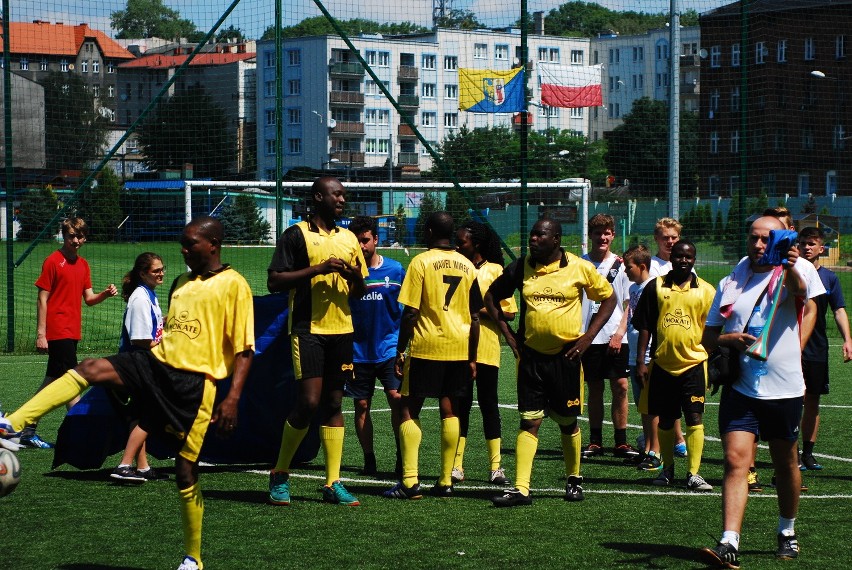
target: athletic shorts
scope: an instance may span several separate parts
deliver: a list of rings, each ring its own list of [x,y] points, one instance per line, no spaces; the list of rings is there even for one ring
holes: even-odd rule
[[[580,360],[568,360],[563,355],[574,343],[569,343],[557,355],[544,355],[524,345],[520,347],[520,358],[518,364],[518,409],[524,419],[540,419],[547,410],[563,417],[576,417],[582,413],[583,392],[582,379],[583,375]]]
[[[394,370],[395,359],[391,358],[383,362],[377,363],[354,363],[354,379],[345,383],[344,391],[346,396],[359,400],[371,400],[374,393],[375,382],[378,378],[386,392],[390,390],[399,390],[402,381],[396,377]]]
[[[51,378],[57,378],[61,376],[70,369],[75,368],[78,363],[76,350],[77,351],[78,340],[72,339],[59,339],[48,341],[48,361],[45,376]]]
[[[345,383],[354,380],[353,349],[353,337],[352,333],[336,335],[322,335],[306,333],[293,333],[291,337],[291,347],[295,376],[297,380],[308,378],[323,378],[323,390],[342,390]]]
[[[608,353],[609,344],[591,344],[582,356],[583,375],[586,382],[601,381],[608,379],[616,379],[627,378],[629,374],[628,360],[629,348],[628,343],[623,343],[619,352],[615,354]]]
[[[149,432],[165,432],[164,442],[171,450],[192,462],[196,462],[211,418],[216,394],[215,382],[206,378],[204,374],[175,369],[159,361],[148,351],[133,351],[106,357],[121,379],[139,414],[139,425]]]
[[[635,365],[631,365],[629,368],[629,375],[634,403],[638,406],[640,401],[641,393],[643,385],[637,374],[637,370]]]
[[[697,413],[703,415],[706,391],[706,361],[694,366],[678,376],[671,375],[659,366],[652,362],[650,368],[648,389],[648,415],[657,416],[664,419],[678,419],[682,414]]]
[[[829,393],[829,377],[828,362],[809,361],[802,360],[802,369],[806,386],[806,392],[812,394],[820,395]]]
[[[781,440],[786,441],[797,441],[803,408],[803,397],[767,400],[752,398],[742,394],[729,386],[725,386],[722,392],[719,413],[719,430],[721,434],[739,431],[752,433],[763,441]]]
[[[403,378],[400,393],[405,396],[409,396],[417,398],[438,398],[445,397],[458,398],[464,394],[465,386],[470,380],[470,369],[468,361],[441,361],[410,357],[405,360]]]

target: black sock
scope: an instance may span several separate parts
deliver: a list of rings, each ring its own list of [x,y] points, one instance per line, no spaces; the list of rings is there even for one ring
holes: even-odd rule
[[[804,441],[802,445],[802,454],[806,456],[812,456],[815,443],[816,442]]]
[[[614,438],[616,447],[627,444],[626,428],[624,429],[614,429]]]
[[[602,443],[602,428],[590,428],[590,444],[595,444],[600,446]]]

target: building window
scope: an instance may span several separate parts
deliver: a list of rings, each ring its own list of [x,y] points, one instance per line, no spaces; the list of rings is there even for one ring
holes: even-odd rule
[[[717,46],[711,46],[710,55],[710,65],[712,68],[716,68],[720,67],[721,63],[721,46],[715,45]]]
[[[429,147],[425,146],[425,145],[421,147],[420,154],[423,156],[430,156],[429,149],[429,148],[433,148],[434,149],[437,145],[438,144],[434,141],[427,141],[429,145]]]
[[[426,98],[430,98],[434,99],[436,96],[437,86],[433,83],[422,83],[422,97]]]
[[[276,139],[266,139],[265,142],[265,155],[275,155],[276,151]]]
[[[718,132],[715,131],[710,134],[710,154],[718,154],[719,137]]]
[[[736,194],[740,188],[740,176],[732,176],[729,178],[728,193],[730,196],[734,196],[735,192]]]
[[[100,86],[98,85],[93,85],[92,87],[92,91],[93,97],[98,98],[100,98]]]
[[[377,144],[376,139],[369,138],[365,140],[365,152],[368,154],[376,154]]]
[[[847,134],[842,123],[834,126],[833,133],[833,150],[845,150],[845,143],[848,138]]]
[[[584,52],[581,50],[571,50],[571,65],[584,65]]]
[[[444,113],[444,126],[447,128],[458,128],[458,113]]]
[[[632,47],[633,60],[634,62],[639,61],[644,61],[644,47],[642,46]]]
[[[377,125],[388,125],[390,122],[390,111],[386,109],[379,109],[377,115]]]
[[[778,40],[777,44],[777,48],[776,61],[780,63],[785,63],[787,60],[786,56],[787,46],[787,40]]]
[[[419,126],[426,127],[436,127],[436,112],[429,112],[425,111],[421,113],[421,125]]]
[[[381,93],[379,88],[375,81],[369,79],[365,81],[365,95],[380,95]]]
[[[730,152],[733,154],[739,154],[739,145],[740,137],[739,132],[740,131],[736,130],[731,133],[730,142]]]
[[[449,71],[454,71],[458,69],[458,56],[444,56],[444,70]]]
[[[422,69],[427,70],[432,70],[436,69],[436,64],[437,56],[433,54],[424,54],[422,57]]]
[[[25,71],[29,70],[29,60],[26,58],[22,57],[20,60],[20,70]]]
[[[738,112],[740,109],[740,91],[739,86],[734,86],[731,91],[730,107],[732,112]]]
[[[302,123],[301,116],[301,108],[290,108],[287,110],[288,118],[288,124],[293,125],[299,125]]]
[[[365,117],[365,124],[373,125],[377,123],[377,109],[366,109],[364,117]]]
[[[108,98],[113,98],[115,94],[114,86],[110,85],[107,88],[107,94]]]
[[[815,42],[813,37],[809,37],[804,39],[804,59],[807,61],[814,60],[816,56],[815,49]]]
[[[46,58],[42,58],[40,62],[40,71],[48,71],[49,68],[49,64],[47,59]]]
[[[276,64],[275,63],[275,53],[272,51],[268,51],[264,53],[264,66],[267,68],[274,68]]]
[[[538,61],[547,61],[547,48],[538,48]],[[612,51],[613,50],[610,50],[610,55]],[[612,61],[609,62],[612,63]]]
[[[288,66],[299,66],[301,63],[301,54],[300,50],[288,50],[287,55],[288,53]]]
[[[88,73],[89,63],[87,60],[83,60],[85,61],[81,61],[81,73]]]
[[[504,44],[500,44],[495,46],[495,60],[508,60],[509,46]]]
[[[274,97],[276,94],[276,85],[275,81],[265,81],[264,84],[264,97]]]
[[[768,49],[766,46],[765,42],[757,42],[755,45],[755,64],[765,64],[765,57],[768,53]]]
[[[377,65],[377,52],[374,50],[367,50],[365,53],[365,60],[368,65],[372,67]]]
[[[288,80],[287,85],[288,83],[288,89],[287,94],[291,96],[296,96],[300,95],[301,91],[301,81],[297,79],[295,80]]]
[[[390,67],[390,52],[385,51],[377,52],[377,67]]]
[[[582,106],[581,108],[570,108],[569,111],[569,117],[572,119],[582,119],[584,115]]]
[[[810,185],[809,183],[810,177],[809,173],[799,173],[798,178],[797,184],[798,190],[798,196],[803,197],[810,195]]]
[[[97,60],[92,62],[92,73],[97,74],[101,73],[100,72],[100,61]]]
[[[115,73],[115,64],[112,62],[108,62],[106,65],[106,69],[108,74],[112,74]]]
[[[737,44],[732,44],[731,49],[731,67],[740,67],[740,57],[741,53],[740,44],[736,43]]]
[[[487,44],[479,43],[474,43],[474,56],[473,54],[474,59],[487,59],[487,48],[488,48]]]
[[[682,43],[681,48],[681,55],[687,56],[692,55],[696,55],[699,53],[698,42],[688,42],[686,43]]]
[[[559,63],[560,61],[560,52],[559,48],[550,48],[549,51],[549,60],[550,62]]]
[[[60,62],[60,71],[63,72],[68,72],[69,70],[69,65],[68,60],[63,58]]]
[[[661,61],[669,59],[669,47],[667,43],[660,43],[655,46],[655,50],[656,60]]]
[[[845,35],[838,35],[835,39],[835,56],[838,60],[846,57],[845,43]]]
[[[389,143],[388,139],[377,139],[377,153],[385,155],[389,153]]]
[[[709,116],[712,120],[719,109],[720,97],[720,93],[718,89],[714,89],[710,95]]]
[[[708,177],[708,190],[709,196],[714,197],[718,196],[719,194],[721,184],[720,183],[721,181],[719,175],[712,175]]]
[[[445,99],[458,99],[458,85],[454,84],[444,84],[444,95]]]
[[[265,122],[266,126],[274,126],[276,123],[276,114],[274,109],[265,109]]]
[[[301,138],[291,138],[287,140],[288,144],[288,154],[301,154],[302,151]]]
[[[814,146],[814,142],[813,131],[811,128],[802,128],[801,147],[804,150],[813,150]]]

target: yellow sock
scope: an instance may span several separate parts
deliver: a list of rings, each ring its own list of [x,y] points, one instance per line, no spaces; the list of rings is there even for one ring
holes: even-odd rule
[[[703,424],[693,426],[687,426],[685,433],[685,438],[687,449],[687,459],[690,473],[697,475],[700,468],[704,445],[704,437],[705,433]]]
[[[411,487],[419,482],[418,472],[419,449],[422,437],[422,432],[418,421],[412,420],[402,422],[399,428],[403,470],[402,473],[402,483],[407,487]]]
[[[664,467],[668,468],[674,465],[674,444],[675,436],[674,427],[667,430],[658,427],[658,441],[659,441],[661,457]]]
[[[294,428],[287,420],[284,427],[278,459],[272,471],[289,472],[292,459],[300,444],[307,433],[308,427],[301,429]]]
[[[501,465],[502,458],[501,453],[501,438],[496,438],[487,440],[486,441],[490,464],[490,470],[497,470]]]
[[[526,497],[530,492],[531,475],[534,458],[537,450],[538,438],[525,430],[519,430],[517,438],[516,449],[516,481],[515,485]]]
[[[51,411],[65,404],[81,394],[85,389],[89,387],[89,383],[78,373],[73,369],[68,371],[41,390],[14,412],[7,417],[15,431],[21,431],[25,426],[37,423],[39,419]]]
[[[325,457],[326,467],[326,485],[329,486],[340,479],[340,471],[342,459],[344,435],[344,427],[320,426],[320,437]]]
[[[185,554],[193,557],[198,562],[199,567],[203,567],[201,560],[201,540],[202,522],[204,507],[204,503],[202,493],[199,484],[197,483],[185,489],[179,489],[181,516],[183,529],[185,548]]]
[[[561,433],[561,439],[566,477],[580,475],[580,466],[581,446],[582,442],[580,429],[574,433],[568,434]]]
[[[442,419],[441,426],[441,474],[437,484],[447,486],[452,485],[451,474],[459,443],[459,432],[460,426],[458,417],[451,417]]]
[[[463,436],[459,436],[458,444],[453,467],[458,469],[463,470],[463,461],[466,444],[466,437]]]

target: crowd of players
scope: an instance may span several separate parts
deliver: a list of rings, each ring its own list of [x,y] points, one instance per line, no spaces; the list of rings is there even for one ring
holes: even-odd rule
[[[616,220],[602,213],[589,220],[590,251],[581,258],[561,248],[561,224],[543,217],[529,231],[529,253],[504,267],[499,240],[490,227],[472,220],[457,228],[448,212],[433,213],[423,226],[427,251],[414,257],[407,268],[378,253],[375,219],[356,216],[346,230],[336,223],[346,203],[346,189],[336,178],[323,177],[312,187],[313,217],[288,228],[279,239],[267,274],[269,292],[289,292],[289,335],[298,396],[282,432],[280,452],[269,478],[269,503],[290,505],[292,460],[312,421],[318,416],[326,476],[322,500],[349,507],[361,504],[340,479],[344,432],[342,404],[345,395],[355,400],[355,429],[364,457],[363,474],[377,474],[370,409],[376,380],[381,383],[391,411],[390,427],[396,442],[396,484],[381,494],[388,499],[414,500],[424,496],[419,474],[420,413],[426,399],[438,399],[441,432],[440,477],[428,490],[434,496],[451,498],[455,484],[464,480],[464,456],[475,387],[488,451],[488,482],[506,489],[491,499],[495,507],[530,506],[532,473],[541,422],[548,416],[559,426],[565,469],[565,501],[584,500],[581,462],[607,453],[603,442],[604,386],[608,379],[612,396],[613,456],[654,476],[655,486],[676,484],[675,457],[685,459],[684,487],[697,493],[713,490],[701,475],[708,352],[720,345],[734,349],[740,377],[723,389],[719,417],[725,457],[722,536],[716,545],[701,550],[706,560],[721,567],[738,568],[740,533],[748,492],[760,489],[753,466],[759,437],[769,444],[779,502],[778,558],[797,558],[799,550],[794,524],[802,487],[800,469],[822,469],[812,453],[819,423],[819,396],[828,391],[827,307],[833,310],[843,341],[843,360],[852,359],[852,346],[842,293],[834,274],[819,263],[825,240],[819,228],[806,228],[774,264],[765,260],[776,231],[792,228],[789,212],[775,208],[753,222],[746,237],[747,255],[717,287],[698,277],[696,244],[682,238],[678,221],[664,217],[655,227],[656,256],[640,244],[617,256],[612,250]],[[169,313],[145,347],[102,359],[89,359],[49,371],[44,387],[17,411],[0,419],[0,436],[32,439],[38,418],[76,398],[91,385],[104,384],[128,393],[137,406],[140,429],[172,433],[186,551],[179,570],[201,569],[202,494],[198,482],[197,457],[209,423],[228,434],[238,423],[237,406],[253,354],[254,338],[251,292],[242,276],[221,261],[222,225],[210,217],[188,223],[180,242],[189,271],[177,278],[170,293]],[[517,360],[518,426],[514,480],[510,480],[502,464],[497,386],[501,336]],[[642,416],[643,431],[636,448],[627,441],[628,387]],[[86,265],[76,296],[91,305],[117,293],[115,286],[93,295]],[[160,258],[133,268],[150,290],[163,281]],[[577,419],[584,409],[584,386],[588,386],[589,439],[584,446]],[[764,336],[768,339],[765,361],[746,357],[744,350]],[[228,397],[214,407],[215,380],[233,377]],[[63,227],[65,240],[77,249],[81,232]],[[120,469],[132,475],[130,461],[140,450],[129,447]],[[67,254],[50,265],[64,268]],[[801,456],[797,450],[800,425],[803,438]]]

